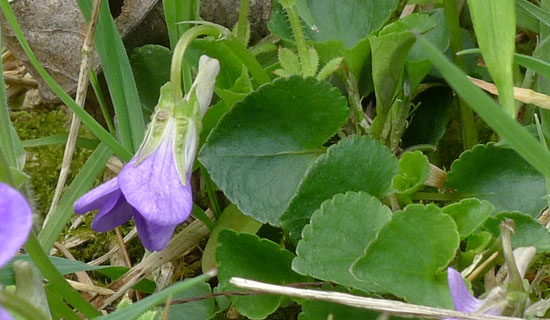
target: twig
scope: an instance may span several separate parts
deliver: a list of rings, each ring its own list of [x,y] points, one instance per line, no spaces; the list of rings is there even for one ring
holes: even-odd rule
[[[416,8],[416,4],[407,4],[404,8],[399,18],[400,19],[402,19],[412,14]]]
[[[107,295],[113,294],[114,292],[113,290],[106,288],[96,286],[92,284],[86,284],[66,279],[67,282],[75,289],[79,291],[96,294]]]
[[[9,74],[10,73],[4,73],[4,79],[7,84],[21,86],[31,88],[36,88],[38,87],[38,83],[35,79],[22,77]]]
[[[550,109],[550,96],[537,92],[533,90],[524,88],[514,87],[514,98],[519,101],[526,104],[532,104],[541,108],[546,109]],[[494,95],[498,95],[498,91],[496,85],[476,78],[468,77],[475,85],[484,90]]]
[[[472,282],[473,281],[477,278],[482,271],[499,256],[499,251],[496,251],[479,266],[468,276],[468,280]]]
[[[359,308],[373,310],[411,318],[421,317],[432,319],[437,319],[450,318],[472,320],[520,320],[520,318],[497,316],[482,314],[475,314],[424,306],[416,305],[393,300],[379,299],[352,295],[339,292],[323,291],[307,289],[301,289],[269,284],[235,277],[230,280],[231,284],[244,289],[249,289],[254,291],[288,296],[309,299],[324,301]]]
[[[85,38],[82,49],[82,60],[80,68],[75,102],[82,108],[84,107],[89,80],[90,61],[93,51],[93,40],[95,27],[97,23],[101,4],[101,0],[94,0],[90,22],[88,26],[88,31]],[[45,225],[58,204],[60,197],[65,185],[69,171],[80,126],[80,120],[73,112],[70,129],[65,149],[61,168],[53,198],[48,212],[44,221]]]
[[[121,247],[117,246],[111,249],[107,253],[100,257],[92,261],[88,262],[88,265],[93,266],[97,266],[108,260],[110,256],[117,252],[120,248]],[[126,243],[132,239],[137,235],[137,229],[134,227],[123,239],[124,243]]]
[[[120,246],[120,250],[122,250],[122,252],[126,261],[126,263],[128,267],[132,267],[132,264],[126,247],[125,244],[122,234],[120,230],[120,227],[116,227],[115,230],[119,246]]]
[[[67,248],[60,243],[56,241],[55,243],[54,241],[54,247],[68,259],[73,261],[77,261]],[[80,271],[75,273],[79,281],[79,282],[83,283],[87,285],[93,285],[93,281],[91,279],[85,271]]]
[[[224,292],[219,292],[207,294],[197,297],[193,297],[184,299],[174,300],[171,303],[172,305],[177,304],[182,304],[199,301],[207,299],[214,298],[220,296],[241,296],[260,295],[266,293],[256,292],[252,292],[230,291],[226,291]],[[304,282],[302,283],[295,283],[286,285],[289,287],[298,288],[302,288],[314,286],[320,286],[331,283],[327,282]],[[166,306],[166,303],[163,303],[156,306],[162,307]]]

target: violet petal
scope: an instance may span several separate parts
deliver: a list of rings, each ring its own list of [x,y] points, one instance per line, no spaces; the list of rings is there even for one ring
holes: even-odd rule
[[[98,232],[105,232],[113,229],[118,226],[122,225],[132,217],[135,210],[126,200],[121,191],[117,189],[117,192],[111,196],[99,211],[97,215],[94,218],[91,225],[92,229]]]
[[[118,177],[120,187],[127,200],[142,216],[147,222],[160,226],[172,227],[186,220],[192,210],[192,193],[189,181],[183,186],[178,175],[173,156],[173,136],[165,136],[157,149],[139,164],[135,166],[136,158],[124,166]]]
[[[457,271],[452,268],[448,268],[448,279],[450,290],[451,295],[453,302],[455,310],[464,312],[473,313],[477,311],[483,304],[483,300],[476,299],[468,290],[464,282],[462,275]]]
[[[75,213],[79,214],[83,214],[89,211],[102,208],[105,203],[120,189],[118,183],[117,178],[115,178],[91,190],[78,199],[74,204]]]
[[[160,251],[164,249],[169,242],[176,227],[176,225],[168,226],[161,226],[151,223],[146,220],[138,213],[134,215],[134,219],[138,233],[139,238],[146,249],[150,251]]]
[[[0,224],[0,267],[6,264],[11,258],[15,256],[19,249],[25,242],[30,232],[32,225],[32,212],[27,200],[17,190],[6,184],[0,183],[0,221],[3,221]]]
[[[13,317],[5,310],[0,306],[0,320],[13,320]]]

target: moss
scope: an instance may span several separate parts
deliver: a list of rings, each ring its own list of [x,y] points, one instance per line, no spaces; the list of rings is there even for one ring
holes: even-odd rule
[[[55,188],[62,161],[64,150],[64,145],[54,145],[52,146],[46,146],[26,148],[27,156],[25,171],[30,177],[30,187],[33,194],[37,212],[44,218],[48,210]],[[45,108],[38,108],[31,111],[19,111],[11,112],[11,117],[17,132],[21,140],[26,140],[68,133],[69,119],[68,115],[61,110],[49,110]],[[76,147],[66,186],[70,183],[91,153],[91,150]],[[83,135],[89,135],[82,130]]]

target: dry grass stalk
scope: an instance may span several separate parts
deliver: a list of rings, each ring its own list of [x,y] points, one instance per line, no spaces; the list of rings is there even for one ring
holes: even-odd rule
[[[523,103],[530,104],[546,109],[550,109],[550,96],[537,92],[533,90],[529,89],[514,87],[514,95],[515,99]],[[498,91],[495,85],[491,83],[475,78],[469,77],[470,80],[476,85],[482,89],[494,95],[498,95]]]
[[[385,312],[403,317],[416,318],[438,319],[449,318],[471,320],[520,320],[520,318],[466,313],[452,310],[416,305],[393,300],[377,299],[352,295],[339,292],[323,291],[307,289],[301,289],[270,284],[234,277],[229,281],[234,285],[241,288],[261,292],[322,301],[340,304],[358,308],[367,309],[381,312]]]
[[[82,49],[82,58],[79,75],[75,102],[82,108],[84,107],[89,80],[90,62],[93,52],[93,39],[95,27],[97,23],[101,4],[101,0],[94,0],[90,21]],[[73,113],[71,121],[70,131],[68,136],[61,168],[57,184],[52,201],[44,222],[45,225],[57,206],[68,175],[72,159],[80,125],[80,119]]]

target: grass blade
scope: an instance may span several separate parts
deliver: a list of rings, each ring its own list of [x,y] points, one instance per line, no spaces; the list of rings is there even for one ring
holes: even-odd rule
[[[66,134],[59,134],[61,135],[56,135],[44,137],[33,139],[25,140],[21,142],[24,148],[37,147],[64,144],[66,143],[68,135]],[[97,147],[100,141],[86,138],[78,138],[76,142],[76,146],[89,149],[93,149]]]
[[[529,24],[528,28],[534,27],[533,23],[531,19],[534,18],[546,25],[550,27],[550,12],[547,11],[534,4],[529,2],[526,0],[516,0],[515,2],[518,9],[518,13],[520,12],[528,14],[532,18],[528,20],[522,18],[522,22],[524,21]],[[531,30],[537,32],[538,32],[538,27]]]
[[[532,70],[539,74],[550,78],[550,63],[544,61],[531,56],[515,53],[514,56],[514,62],[524,67]],[[481,53],[480,49],[476,48],[471,49],[467,49],[457,53],[461,55],[466,54],[476,54]]]
[[[97,177],[101,172],[112,154],[110,150],[102,143],[97,147],[76,176],[62,197],[56,209],[46,223],[38,236],[38,240],[45,251],[49,251],[57,238],[72,215],[74,214],[73,207],[74,202],[83,194],[88,191]]]
[[[513,149],[515,150],[535,168],[546,176],[550,176],[550,153],[523,127],[504,112],[494,100],[474,85],[458,67],[453,64],[432,44],[421,36],[418,36],[418,41],[422,46],[425,52],[434,66],[438,68],[444,78],[458,94],[465,101],[478,113],[489,126],[503,138],[507,140]]]
[[[179,39],[192,25],[187,23],[180,23],[186,21],[192,21],[199,20],[199,0],[165,0],[163,2],[165,17],[169,35],[171,49],[174,49]]]
[[[481,51],[489,72],[499,91],[499,101],[504,110],[510,117],[515,118],[516,114],[513,92],[513,55],[515,51],[515,32],[516,24],[514,0],[468,0],[469,5],[475,32]]]
[[[103,1],[101,8],[97,26],[95,32],[95,43],[96,49],[99,55],[114,107],[116,115],[118,134],[124,147],[134,153],[139,147],[143,139],[145,128],[145,124],[135,80],[125,48],[110,12],[108,1]],[[89,21],[92,8],[92,1],[84,0],[77,1],[86,20]]]
[[[0,58],[0,147],[4,152],[10,166],[21,170],[24,164],[24,151],[18,136],[16,135],[12,124],[10,120],[6,95],[3,71],[3,66]],[[0,34],[0,48],[1,46],[1,32]],[[22,161],[18,161],[22,154]]]
[[[73,288],[69,284],[52,263],[40,245],[33,231],[31,231],[26,243],[25,248],[33,261],[45,278],[49,280],[52,289],[65,298],[65,300],[87,317],[93,318],[102,314],[97,310]]]
[[[184,291],[209,279],[215,275],[214,273],[207,273],[191,279],[187,279],[171,286],[132,305],[132,307],[116,311],[108,315],[99,318],[99,320],[128,320],[135,319],[151,308],[167,300],[171,296]]]

